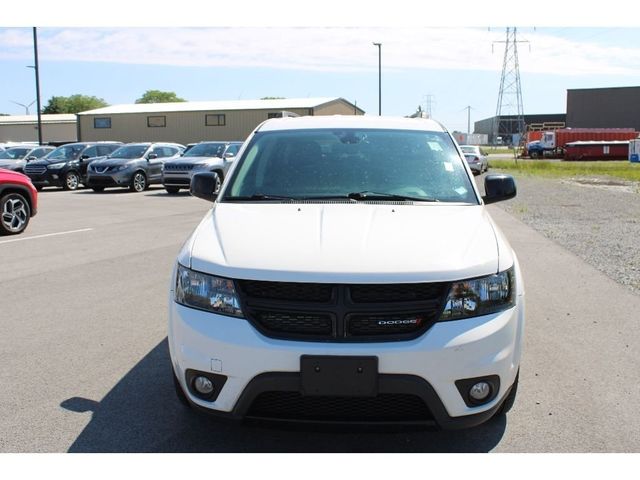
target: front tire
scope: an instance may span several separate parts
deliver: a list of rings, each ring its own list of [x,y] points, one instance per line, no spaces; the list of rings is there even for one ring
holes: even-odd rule
[[[165,190],[170,194],[175,194],[179,193],[180,189],[179,187],[165,187]]]
[[[95,192],[100,193],[98,192],[103,192],[105,187],[92,187],[92,190]]]
[[[19,234],[26,229],[30,219],[31,213],[29,204],[23,195],[16,193],[10,193],[0,198],[0,234],[7,235]]]
[[[134,173],[129,187],[132,192],[137,192],[139,193],[143,191],[147,188],[147,180],[146,176],[143,172],[139,171]]]
[[[65,174],[64,178],[63,187],[64,190],[73,191],[77,190],[80,184],[80,178],[77,172],[73,171],[70,171]]]

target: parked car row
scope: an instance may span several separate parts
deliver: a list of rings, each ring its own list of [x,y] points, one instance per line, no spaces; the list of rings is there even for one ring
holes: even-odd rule
[[[182,188],[189,189],[190,179],[194,172],[207,171],[215,173],[221,183],[231,163],[242,146],[242,142],[207,141],[191,144],[187,147],[178,143],[156,142],[124,143],[112,141],[97,142],[79,142],[66,144],[57,148],[46,146],[29,145],[13,146],[0,153],[0,167],[27,174],[38,191],[46,187],[61,187],[65,190],[75,190],[83,185],[99,192],[110,187],[123,187],[140,193],[152,184],[163,184],[169,193],[176,193]]]

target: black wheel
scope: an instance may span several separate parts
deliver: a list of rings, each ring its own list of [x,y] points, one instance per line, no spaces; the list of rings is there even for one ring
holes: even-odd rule
[[[77,190],[80,184],[80,178],[77,172],[73,171],[70,171],[65,174],[64,178],[63,187],[64,190],[70,190],[72,191]]]
[[[519,378],[519,370],[518,372],[510,392],[503,402],[501,406],[496,412],[495,417],[508,413],[514,405],[517,393]]]
[[[92,190],[95,192],[103,192],[105,187],[92,187]]]
[[[174,372],[172,370],[173,381],[176,395],[179,401],[185,406],[190,408],[191,406]]]
[[[168,187],[168,186],[164,189],[170,194],[177,194],[180,190],[180,188],[178,187]]]
[[[141,192],[148,188],[146,175],[143,172],[139,171],[134,173],[129,187],[131,191],[137,192]]]
[[[0,234],[7,235],[20,234],[27,226],[30,219],[30,206],[24,196],[18,193],[9,193],[0,198]]]

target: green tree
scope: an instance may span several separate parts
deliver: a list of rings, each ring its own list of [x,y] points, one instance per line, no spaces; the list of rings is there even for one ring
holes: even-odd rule
[[[50,98],[47,104],[42,111],[43,114],[53,114],[76,113],[84,111],[91,110],[108,106],[104,99],[93,96],[77,94],[68,97],[60,96],[54,96]]]
[[[171,92],[156,90],[147,90],[142,96],[135,101],[136,104],[157,103],[185,102],[187,101],[177,96],[175,92]]]

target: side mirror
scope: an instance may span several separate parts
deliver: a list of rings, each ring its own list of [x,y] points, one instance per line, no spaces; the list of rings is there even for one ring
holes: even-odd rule
[[[81,155],[80,158],[81,161],[84,160],[91,158],[89,157],[91,156],[84,154],[86,155]]]
[[[28,162],[33,160],[37,160],[37,157],[35,156],[29,156],[24,159]]]
[[[234,158],[235,156],[236,155],[230,152],[224,154],[224,158],[227,159]]]
[[[158,155],[154,153],[149,153],[151,154],[148,154],[147,158],[148,160],[152,160],[158,158]]]
[[[516,186],[514,178],[510,175],[500,174],[493,174],[485,177],[485,196],[482,197],[485,204],[489,204],[513,198],[516,196]]]
[[[218,194],[217,189],[219,184],[218,175],[211,172],[194,173],[190,183],[190,195],[213,202],[217,199]]]

